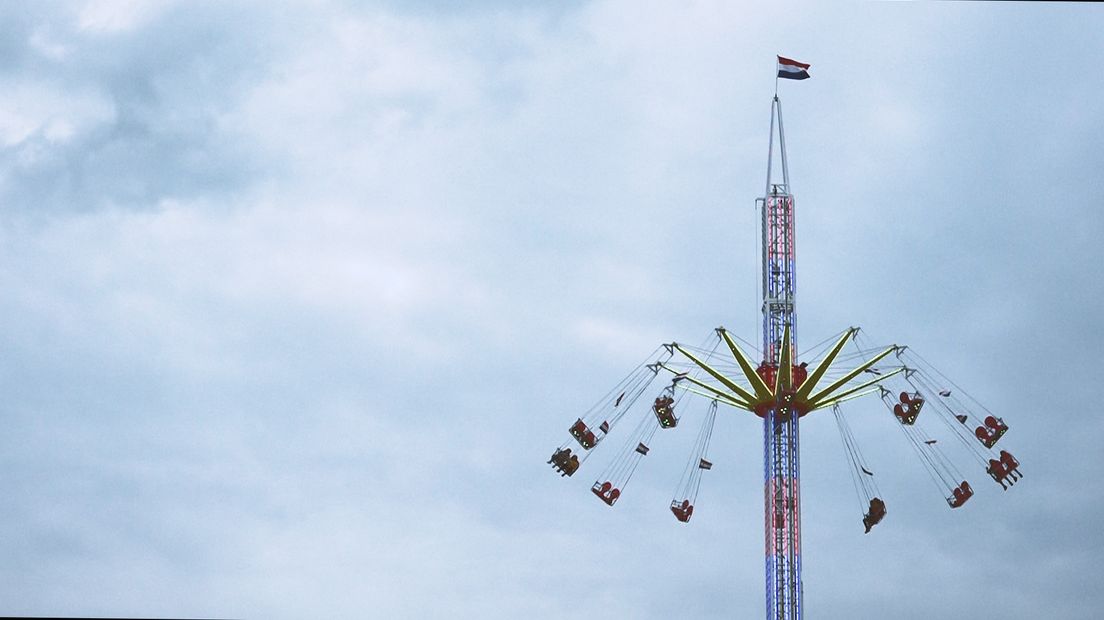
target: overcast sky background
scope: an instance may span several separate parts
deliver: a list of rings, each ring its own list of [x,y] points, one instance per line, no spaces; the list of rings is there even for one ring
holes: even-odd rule
[[[1104,600],[1099,582],[1104,545],[1098,353],[1102,349],[1104,154],[1104,6],[1042,3],[844,3],[763,7],[721,2],[474,2],[143,3],[0,3],[0,614],[247,617],[542,618],[755,618],[763,609],[761,430],[757,418],[722,410],[694,521],[684,528],[667,509],[692,430],[661,437],[612,511],[589,494],[596,461],[565,480],[544,463],[570,423],[661,341],[700,342],[717,324],[758,341],[755,197],[762,194],[775,53],[812,63],[812,80],[781,84],[798,223],[799,345],[859,324],[872,342],[909,344],[1012,425],[1002,445],[1017,455],[1027,478],[1005,494],[975,466],[966,470],[978,494],[964,509],[950,511],[876,399],[846,408],[855,435],[878,471],[890,516],[867,536],[831,416],[811,415],[802,423],[804,597],[808,618],[1096,618]]]

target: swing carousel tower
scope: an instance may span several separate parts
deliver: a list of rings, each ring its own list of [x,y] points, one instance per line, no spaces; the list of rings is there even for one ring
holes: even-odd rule
[[[885,371],[875,369],[875,364],[902,348],[890,345],[857,367],[840,375],[835,363],[842,349],[856,335],[857,328],[848,328],[813,369],[805,362],[799,363],[796,342],[796,271],[794,199],[790,187],[781,102],[776,93],[772,101],[765,194],[756,201],[761,216],[762,318],[762,360],[756,367],[723,326],[715,330],[731,351],[747,387],[736,378],[677,342],[670,345],[706,374],[720,383],[724,390],[665,364],[661,366],[675,374],[675,383],[691,384],[683,389],[715,398],[726,404],[752,412],[762,418],[764,461],[765,603],[767,620],[800,620],[802,615],[799,419],[815,410],[838,406],[841,402],[880,390],[878,384],[906,370],[905,366]],[[884,515],[884,506],[878,515],[879,498],[864,517],[864,523],[877,523]],[[782,180],[776,180],[774,167],[776,138]],[[854,386],[853,380],[869,371],[875,378]],[[818,391],[820,381],[829,375],[836,379]]]
[[[814,411],[832,408],[850,464],[867,534],[886,516],[886,506],[873,480],[874,473],[862,455],[840,408],[841,403],[876,392],[912,447],[950,508],[960,508],[975,492],[943,450],[931,430],[954,437],[1004,491],[1021,478],[1018,461],[1006,450],[993,451],[1009,426],[941,372],[904,346],[859,347],[857,327],[844,329],[829,347],[813,346],[816,363],[798,362],[796,315],[795,205],[789,178],[781,104],[777,92],[772,99],[766,185],[763,197],[755,200],[761,216],[762,318],[762,360],[756,363],[724,327],[717,327],[701,347],[674,342],[660,346],[567,429],[571,438],[555,450],[548,463],[563,476],[572,476],[606,438],[635,411],[647,410],[625,435],[626,443],[590,488],[594,495],[611,508],[617,502],[658,432],[680,426],[676,411],[693,410],[681,402],[685,396],[703,397],[709,405],[669,508],[679,522],[688,523],[695,511],[703,471],[713,468],[707,453],[719,404],[746,411],[762,419],[763,447],[766,620],[800,620],[803,616],[799,431],[801,418]],[[672,379],[648,408],[634,407],[663,370]],[[848,343],[855,345],[854,355],[840,354]],[[779,77],[784,77],[784,59],[779,56]],[[808,66],[790,61],[805,75]],[[921,410],[936,410],[918,421]],[[776,179],[775,159],[781,170],[781,179]],[[933,419],[940,423],[938,428],[930,429]]]

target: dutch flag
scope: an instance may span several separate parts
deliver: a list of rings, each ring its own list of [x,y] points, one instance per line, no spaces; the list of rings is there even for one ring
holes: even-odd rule
[[[810,65],[780,56],[777,56],[777,67],[778,71],[777,76],[779,78],[802,80],[811,77],[808,71]]]

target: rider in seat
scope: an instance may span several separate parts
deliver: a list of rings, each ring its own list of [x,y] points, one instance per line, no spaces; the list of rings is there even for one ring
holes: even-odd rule
[[[1011,486],[1022,477],[1022,473],[1018,471],[1019,463],[1009,452],[1002,450],[1000,453],[1000,461],[990,459],[987,470],[994,479],[1001,484],[1002,489],[1006,490],[1005,481],[1008,480],[1008,485]]]
[[[1001,484],[1003,490],[1006,490],[1023,476],[1018,470],[1019,464],[1015,457],[1006,451],[1000,451],[1000,460],[992,459],[988,461],[989,465],[986,470],[994,480]],[[1008,486],[1004,485],[1007,480]]]
[[[883,500],[876,497],[870,500],[869,509],[868,513],[864,515],[863,522],[865,529],[865,533],[869,533],[874,525],[878,524],[882,520],[886,514],[886,508]]]
[[[570,476],[577,471],[580,465],[579,457],[573,454],[570,448],[564,449],[557,449],[548,462],[553,465],[554,469],[561,472],[561,476]]]
[[[670,428],[677,426],[677,420],[674,416],[673,408],[674,400],[670,395],[665,394],[656,398],[653,406],[653,410],[663,428]]]
[[[1005,467],[1009,472],[1022,478],[1022,474],[1018,471],[1019,463],[1009,452],[1003,450],[999,453],[1001,462],[1005,465]]]

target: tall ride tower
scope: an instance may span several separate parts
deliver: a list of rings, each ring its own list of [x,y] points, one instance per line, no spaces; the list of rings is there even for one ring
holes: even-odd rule
[[[562,476],[572,476],[614,429],[636,411],[645,410],[629,427],[624,446],[592,485],[591,492],[611,508],[617,502],[658,431],[680,426],[676,411],[687,411],[681,400],[685,396],[704,397],[710,403],[669,509],[679,522],[688,523],[694,513],[703,471],[713,468],[707,452],[719,406],[747,411],[762,419],[764,456],[766,620],[801,620],[803,611],[800,498],[799,419],[812,411],[831,409],[838,425],[860,501],[866,534],[887,515],[886,504],[841,412],[840,403],[876,393],[903,432],[951,509],[962,507],[975,492],[925,427],[934,418],[940,418],[940,429],[954,434],[1004,490],[1020,479],[1019,462],[1009,451],[993,448],[1008,430],[1007,424],[925,360],[894,344],[883,349],[858,346],[856,326],[841,331],[833,344],[814,353],[817,362],[799,362],[796,341],[795,205],[789,181],[781,104],[776,92],[772,102],[766,186],[763,197],[755,200],[761,214],[763,350],[759,361],[748,355],[737,341],[741,339],[718,326],[712,349],[673,342],[663,344],[567,429],[571,438],[554,451],[548,462]],[[778,78],[806,79],[808,66],[779,56]],[[671,381],[648,406],[634,408],[655,379],[665,372]],[[856,354],[839,356],[849,341],[856,345]],[[781,182],[774,179],[776,157],[781,167]],[[852,360],[865,358],[859,365],[848,370]]]
[[[800,512],[799,413],[792,408],[792,394],[778,390],[773,407],[763,413],[765,518],[766,616],[768,620],[796,620],[802,617],[801,553],[800,548]],[[762,281],[763,359],[759,374],[777,373],[784,340],[788,339],[789,359],[797,360],[795,325],[795,272],[794,201],[790,189],[780,100],[776,94],[772,101],[766,187],[764,197],[756,201],[762,216]],[[776,118],[782,177],[781,184],[773,181],[772,170]],[[791,370],[803,375],[804,366]]]

